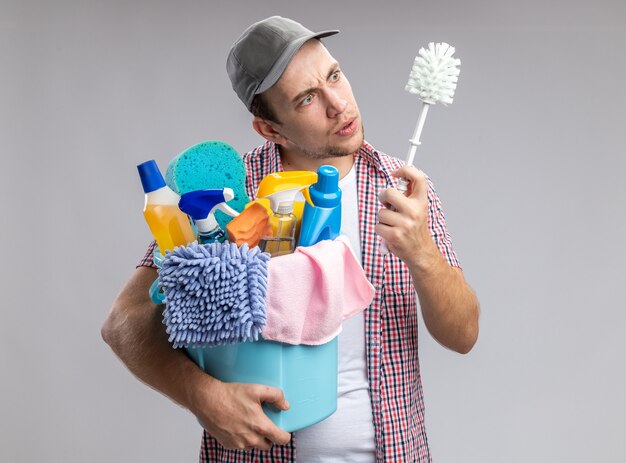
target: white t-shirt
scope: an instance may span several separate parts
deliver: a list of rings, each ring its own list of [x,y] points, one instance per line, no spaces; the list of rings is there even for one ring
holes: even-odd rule
[[[343,329],[338,337],[338,399],[336,412],[325,420],[295,433],[296,441],[296,462],[340,462],[371,463],[375,462],[375,448],[373,418],[368,386],[366,360],[364,311],[343,322]],[[341,233],[347,236],[360,263],[361,260],[356,174],[354,165],[350,172],[338,182],[342,192],[342,220]]]

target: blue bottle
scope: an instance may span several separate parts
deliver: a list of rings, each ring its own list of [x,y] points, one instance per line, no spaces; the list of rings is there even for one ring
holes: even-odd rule
[[[342,192],[338,185],[339,179],[339,175],[338,171],[335,167],[328,165],[323,165],[318,168],[318,178],[317,182],[309,187],[309,193],[314,206],[313,208],[309,203],[305,203],[298,245],[301,246],[310,246],[315,244],[320,241],[328,239],[334,239],[340,234],[341,224],[341,200]]]

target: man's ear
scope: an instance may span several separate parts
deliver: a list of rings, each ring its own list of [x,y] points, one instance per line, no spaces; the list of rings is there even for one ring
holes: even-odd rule
[[[279,133],[273,123],[257,116],[255,116],[252,122],[252,125],[255,131],[262,137],[277,144],[284,145],[287,139]]]

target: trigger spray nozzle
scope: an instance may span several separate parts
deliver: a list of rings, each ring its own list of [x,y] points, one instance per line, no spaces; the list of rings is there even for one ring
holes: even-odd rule
[[[198,230],[198,241],[202,244],[218,241],[222,242],[225,238],[225,233],[219,226],[215,217],[215,212],[219,210],[232,217],[237,217],[239,213],[225,203],[235,198],[233,189],[229,188],[221,189],[210,189],[193,191],[183,194],[179,202],[179,208],[184,212],[191,216]]]
[[[262,198],[268,198],[270,202],[270,208],[274,213],[278,213],[281,206],[285,211],[290,203],[291,210],[286,213],[293,211],[293,204],[298,193],[301,192],[309,204],[313,205],[309,192],[308,187],[317,181],[317,173],[309,171],[292,171],[288,172],[278,172],[267,175],[260,183],[257,192],[257,197]]]

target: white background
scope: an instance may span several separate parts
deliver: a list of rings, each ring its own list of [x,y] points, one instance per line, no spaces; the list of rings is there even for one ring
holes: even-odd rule
[[[242,153],[262,142],[250,127],[250,117],[231,90],[224,67],[229,47],[248,24],[273,14],[291,17],[314,29],[340,28],[342,34],[325,40],[351,82],[363,116],[368,142],[403,159],[420,108],[417,98],[403,91],[416,50],[433,40],[453,43],[463,63],[454,105],[431,108],[415,163],[432,177],[442,199],[455,248],[482,307],[480,339],[471,354],[462,357],[438,346],[421,326],[420,353],[429,439],[436,462],[626,462],[626,370],[624,363],[626,223],[625,148],[626,5],[623,0],[573,1],[291,2],[143,1],[1,1],[0,12],[0,197],[2,214],[0,356],[0,462],[196,462],[202,431],[192,415],[134,379],[100,338],[100,328],[116,295],[151,239],[142,215],[143,196],[135,165],[153,157],[164,170],[170,159],[190,145],[209,139],[223,139]]]

